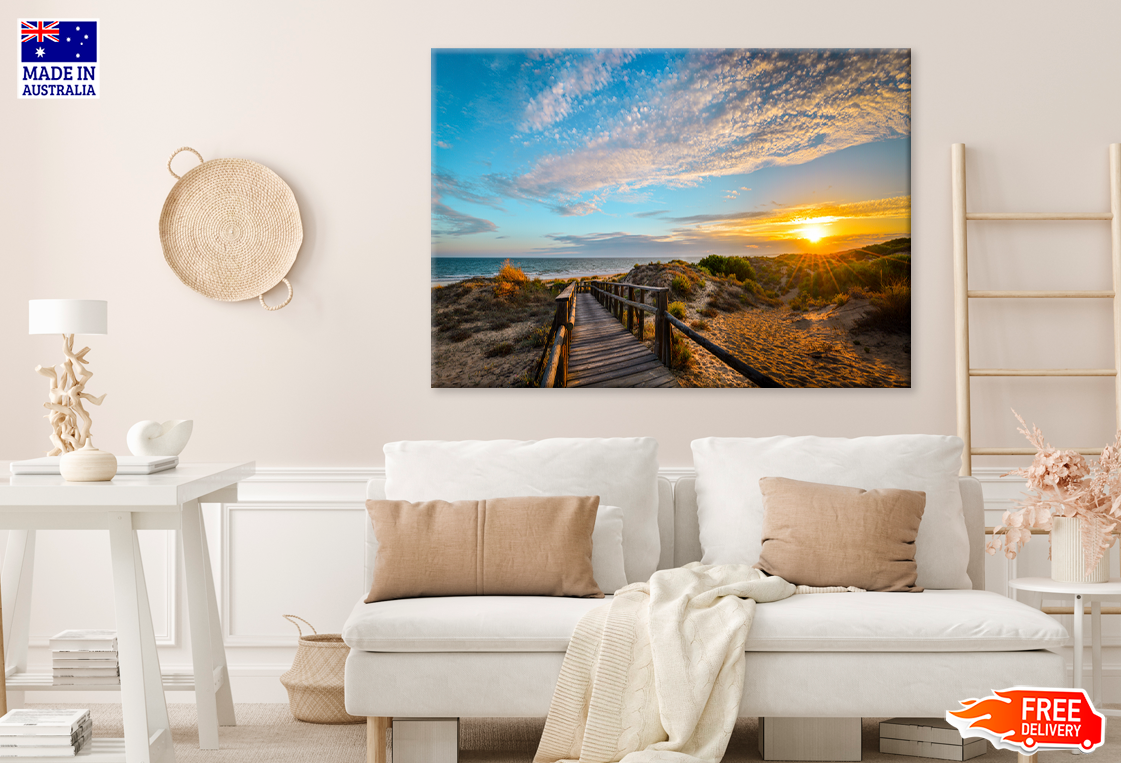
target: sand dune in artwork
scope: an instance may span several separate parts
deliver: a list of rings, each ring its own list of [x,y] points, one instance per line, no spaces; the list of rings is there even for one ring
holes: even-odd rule
[[[822,256],[789,255],[776,258],[706,258],[697,264],[680,261],[635,265],[629,272],[589,279],[616,289],[615,283],[664,288],[670,312],[700,336],[786,388],[845,387],[884,388],[910,387],[910,239],[896,239],[879,245]],[[537,386],[555,312],[554,298],[577,279],[536,280],[507,263],[495,278],[476,278],[433,289],[432,386]],[[674,349],[668,364],[680,387],[751,387],[756,385],[676,328]],[[653,349],[653,316],[646,312],[645,342]],[[650,292],[634,290],[634,299],[651,299]]]
[[[843,306],[833,306],[801,314],[772,309],[758,309],[722,315],[708,321],[707,337],[739,358],[788,387],[908,387],[910,383],[910,359],[909,342],[899,336],[880,332],[852,333],[851,329],[871,309],[869,300],[851,300]],[[716,387],[747,387],[753,385],[712,355],[699,348],[692,353],[692,367],[678,373],[682,386]]]

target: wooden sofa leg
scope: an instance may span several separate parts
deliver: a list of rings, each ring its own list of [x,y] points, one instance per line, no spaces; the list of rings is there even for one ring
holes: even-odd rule
[[[387,763],[387,732],[391,725],[391,718],[385,717],[367,717],[367,750],[366,759],[367,763]]]
[[[1036,763],[1036,752],[1029,755],[1019,752],[1018,755],[1018,763]]]

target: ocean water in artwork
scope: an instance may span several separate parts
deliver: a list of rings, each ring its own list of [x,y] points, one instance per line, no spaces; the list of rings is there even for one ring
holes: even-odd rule
[[[549,49],[450,49],[433,51],[431,217],[432,385],[497,387],[596,386],[673,389],[689,387],[909,387],[911,382],[910,51],[905,49]]]
[[[524,272],[529,279],[566,279],[583,276],[593,277],[625,273],[635,266],[652,262],[649,258],[640,257],[622,258],[596,257],[555,257],[515,258],[503,257],[432,257],[432,281],[433,285],[448,284],[473,278],[495,278],[507,262]]]

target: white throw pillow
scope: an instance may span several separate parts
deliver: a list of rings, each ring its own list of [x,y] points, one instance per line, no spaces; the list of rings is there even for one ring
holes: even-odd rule
[[[756,563],[759,559],[764,508],[758,479],[767,476],[867,489],[892,488],[926,492],[926,505],[916,541],[917,585],[928,589],[969,589],[973,586],[968,576],[969,544],[958,481],[963,443],[958,437],[927,435],[894,435],[851,439],[810,437],[710,438],[693,441],[700,538],[704,564]]]
[[[592,536],[593,549],[592,554],[593,575],[598,586],[605,595],[610,595],[628,584],[625,571],[623,544],[623,510],[618,507],[601,504],[598,509]]]
[[[491,441],[404,441],[384,445],[386,472],[385,494],[388,499],[413,501],[483,499],[503,497],[550,495],[598,495],[604,505],[621,507],[623,514],[623,543],[626,580],[633,582],[648,580],[657,567],[660,554],[660,538],[658,526],[657,441],[650,438],[577,439],[561,438],[536,441],[495,440]]]

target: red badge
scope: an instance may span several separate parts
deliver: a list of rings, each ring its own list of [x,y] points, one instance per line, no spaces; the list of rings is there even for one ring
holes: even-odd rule
[[[963,737],[988,739],[996,748],[1031,754],[1040,750],[1075,749],[1088,753],[1104,744],[1105,718],[1095,710],[1085,690],[1014,687],[979,700],[961,700],[964,709],[946,712],[946,720],[956,728]]]

